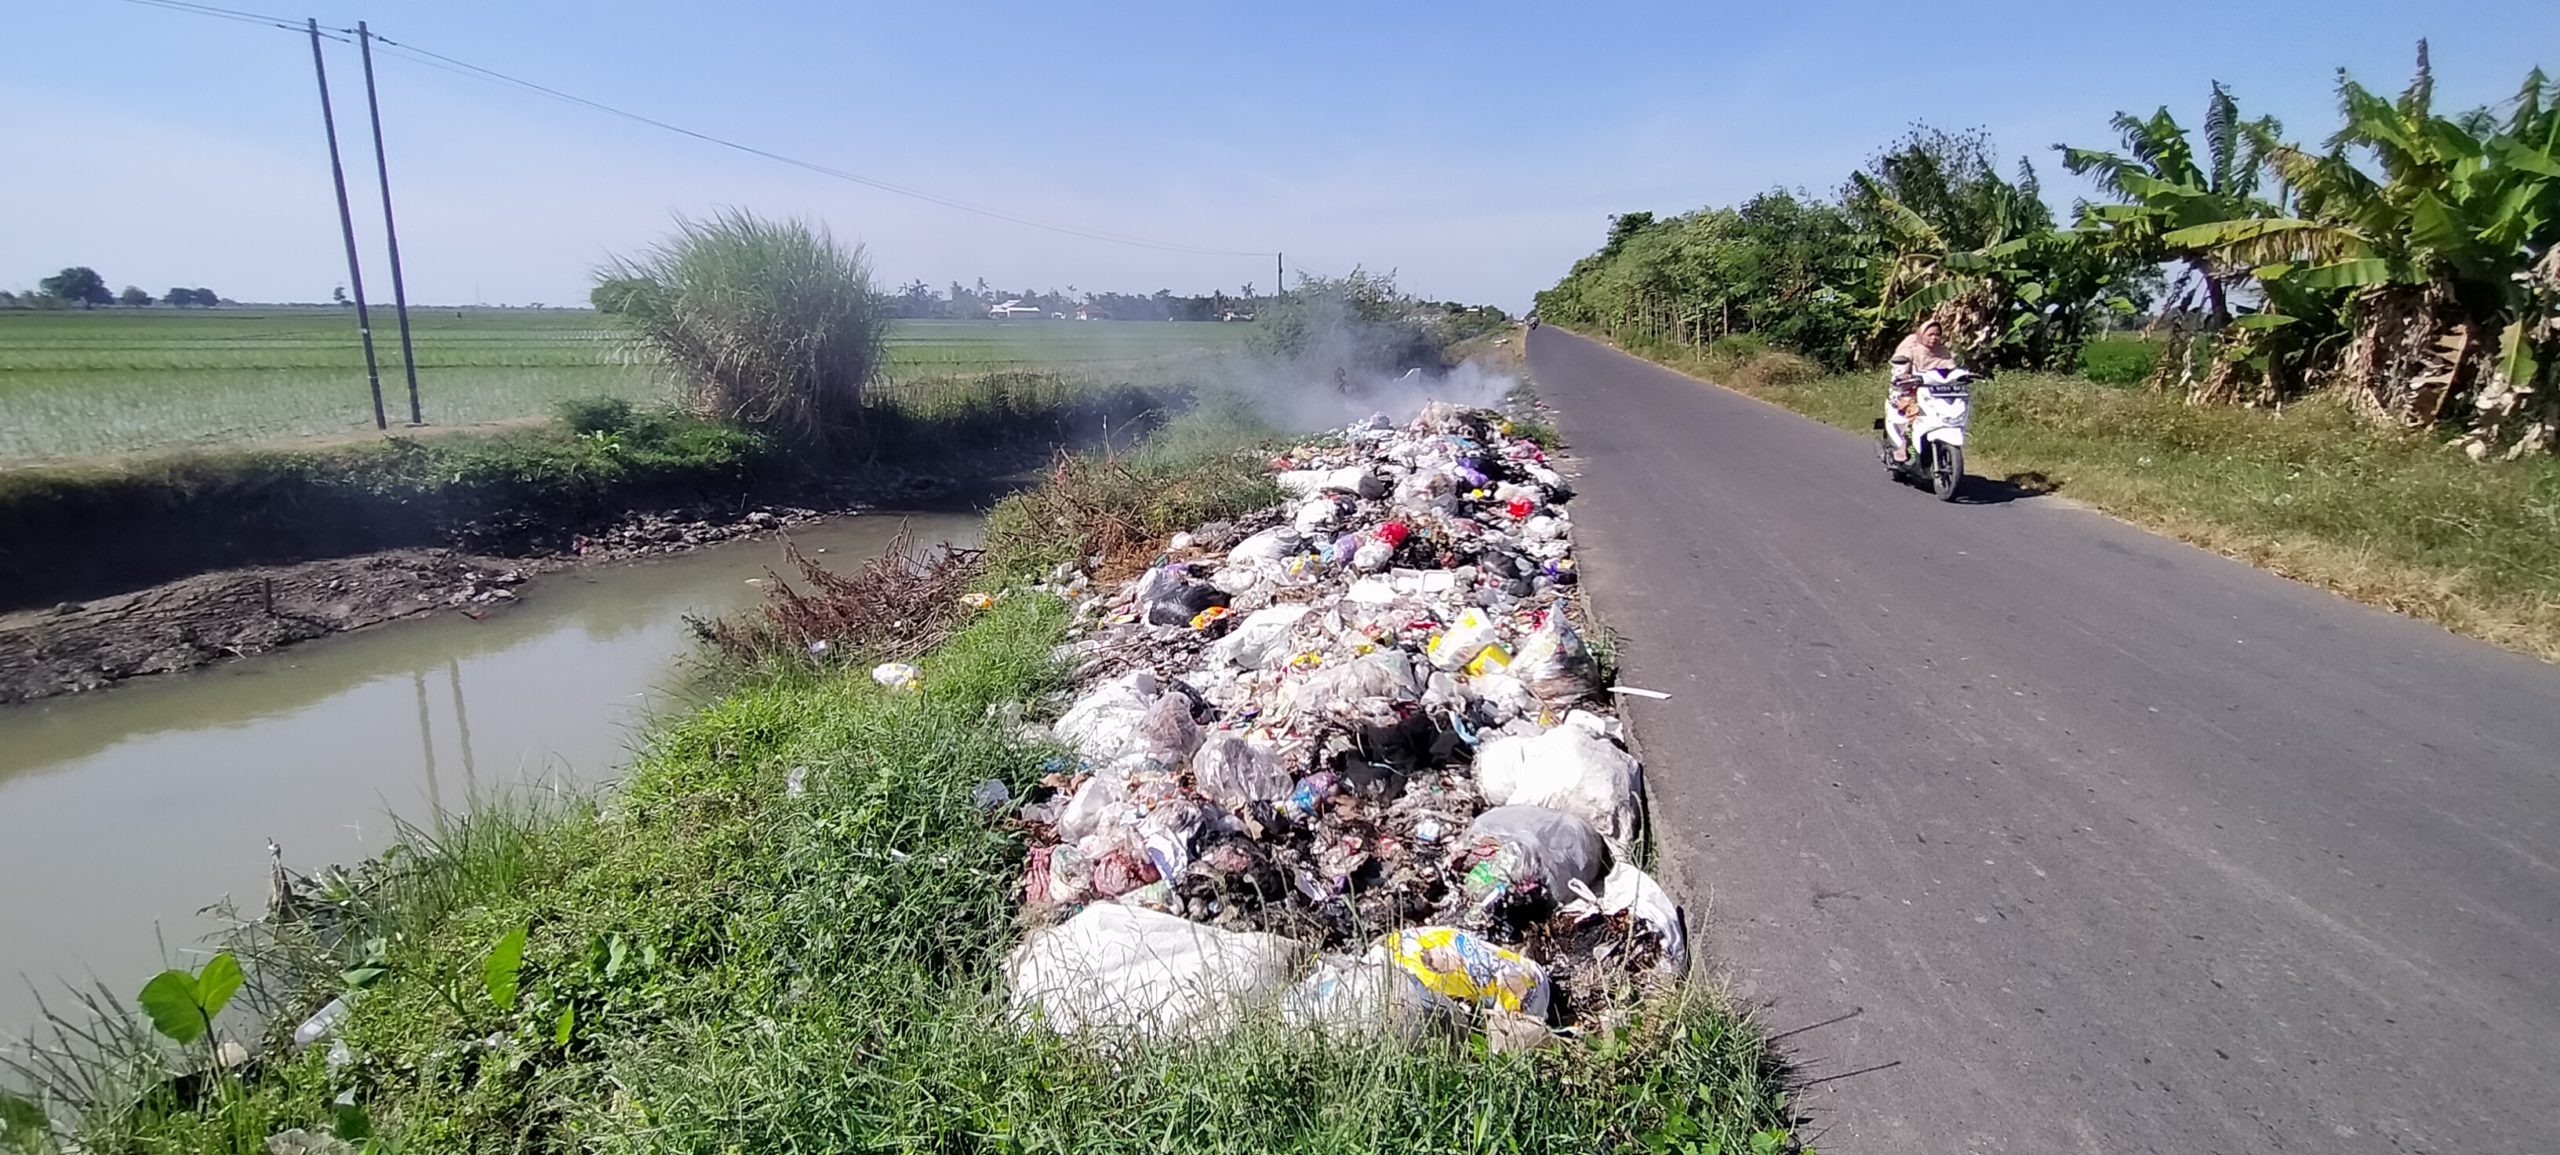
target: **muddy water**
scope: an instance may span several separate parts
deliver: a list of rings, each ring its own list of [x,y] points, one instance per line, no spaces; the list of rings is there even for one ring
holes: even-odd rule
[[[645,721],[688,700],[680,660],[691,650],[682,618],[744,607],[760,596],[753,580],[784,564],[778,542],[737,542],[674,558],[548,576],[525,589],[522,602],[479,621],[449,613],[314,642],[209,670],[0,710],[0,1038],[18,1037],[36,1020],[36,995],[60,996],[68,979],[130,993],[169,961],[184,961],[213,920],[197,912],[227,896],[248,914],[264,909],[268,838],[303,870],[379,854],[399,817],[421,823],[496,795],[594,784],[616,776]],[[979,525],[965,516],[873,514],[796,530],[800,547],[849,561],[875,555],[904,522],[921,542],[975,543]]]

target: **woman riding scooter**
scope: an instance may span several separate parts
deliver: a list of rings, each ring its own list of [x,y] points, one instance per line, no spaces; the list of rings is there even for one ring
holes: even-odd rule
[[[1918,416],[1919,408],[1914,392],[1922,374],[1934,369],[1954,369],[1956,364],[1939,322],[1930,319],[1901,341],[1893,353],[1885,421],[1892,445],[1892,459],[1895,464],[1907,462],[1909,453],[1907,435],[1909,423]]]

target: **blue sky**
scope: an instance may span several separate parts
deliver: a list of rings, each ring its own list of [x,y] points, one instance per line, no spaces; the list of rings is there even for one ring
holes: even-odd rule
[[[1287,251],[1292,269],[1394,268],[1411,291],[1519,307],[1598,241],[1613,211],[1677,212],[1781,185],[1826,190],[1912,121],[1990,130],[2005,153],[2032,155],[2059,210],[2074,192],[2048,146],[2109,144],[2108,114],[2167,105],[2193,119],[2213,78],[2233,84],[2246,113],[2275,112],[2299,139],[2331,131],[2334,69],[2394,92],[2407,80],[2414,40],[2429,36],[2446,106],[2502,99],[2536,63],[2560,69],[2560,3],[2474,0],[2115,4],[1177,4],[551,3],[228,0],[228,6],[350,25],[662,119],[944,196],[1097,230],[1218,249]],[[23,287],[64,264],[93,264],[115,285],[206,284],[240,300],[321,299],[345,277],[305,41],[288,33],[107,0],[14,4],[0,41],[0,287]],[[818,218],[868,248],[883,283],[987,279],[998,286],[1190,291],[1272,283],[1270,259],[1156,252],[1027,229],[833,180],[402,60],[378,58],[412,298],[431,302],[581,302],[594,265],[660,235],[672,215],[731,206]],[[352,48],[328,46],[369,279],[383,278],[357,65]]]

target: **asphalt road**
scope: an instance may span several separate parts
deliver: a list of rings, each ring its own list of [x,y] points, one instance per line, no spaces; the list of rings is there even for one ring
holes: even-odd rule
[[[1583,470],[1575,531],[1601,615],[1626,641],[1622,681],[1672,693],[1668,702],[1630,701],[1670,877],[1714,961],[1795,1061],[1812,1134],[1826,1155],[1916,1152],[2547,1152],[2560,1150],[2560,671],[2135,530],[2056,497],[1948,504],[1886,480],[1869,442],[1547,328],[1531,335],[1529,364]]]

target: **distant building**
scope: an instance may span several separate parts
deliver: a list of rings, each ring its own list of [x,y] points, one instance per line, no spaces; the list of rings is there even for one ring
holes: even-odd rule
[[[1080,321],[1110,320],[1111,316],[1107,309],[1096,305],[1087,304],[1078,306],[1074,312],[1074,319]]]
[[[987,312],[990,319],[999,320],[1042,317],[1043,312],[1039,307],[1025,303],[1019,299],[1012,299],[990,307]]]

